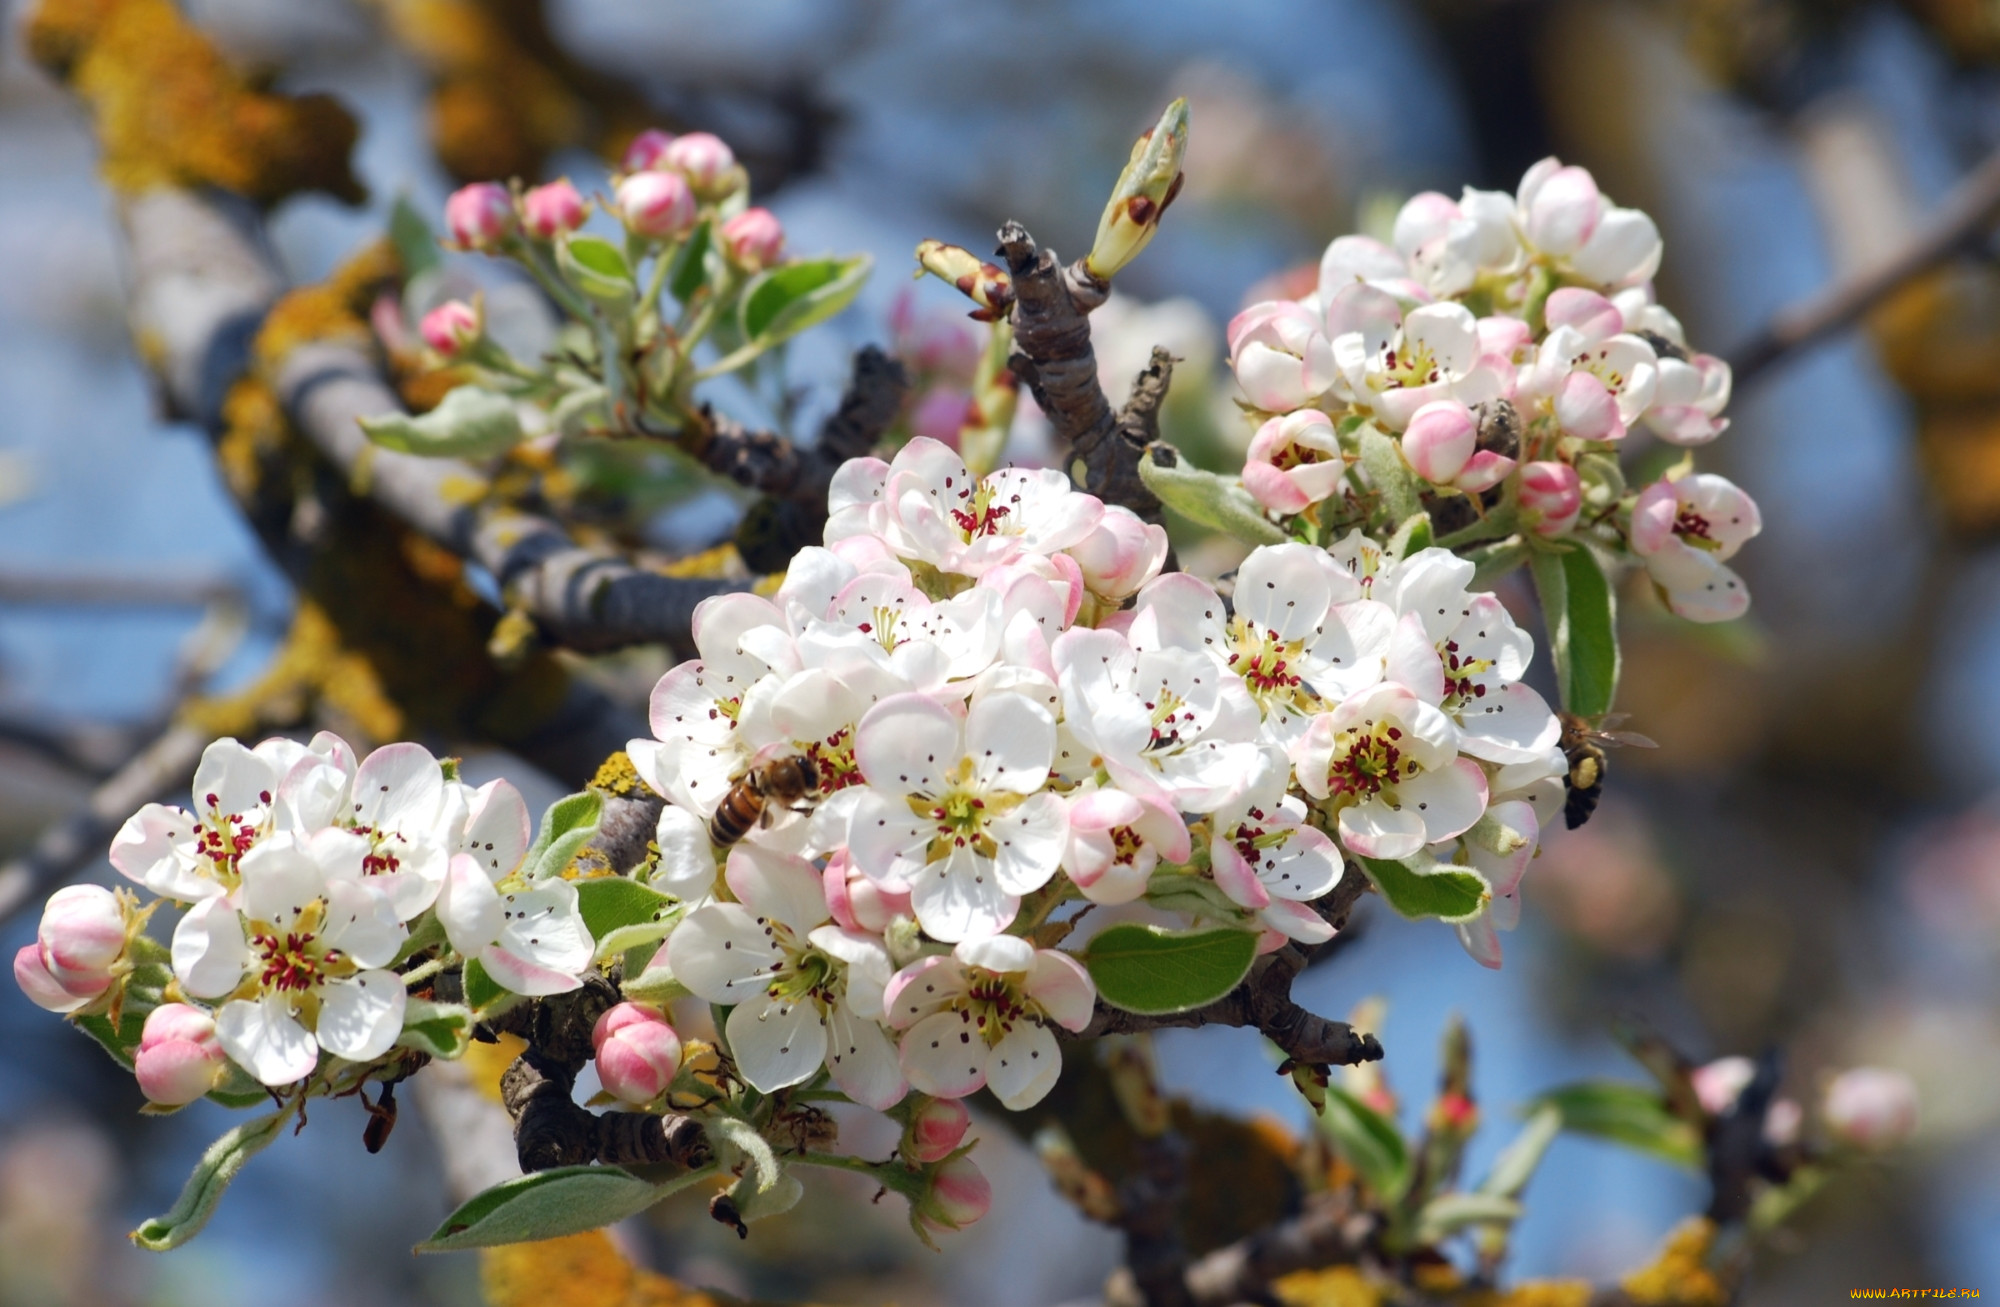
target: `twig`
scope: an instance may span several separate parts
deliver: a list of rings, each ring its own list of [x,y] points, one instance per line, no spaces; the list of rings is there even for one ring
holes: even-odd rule
[[[2000,152],[1993,153],[1962,180],[1941,205],[1932,219],[1901,252],[1877,266],[1836,284],[1807,301],[1779,312],[1766,327],[1730,355],[1735,384],[1740,387],[1800,350],[1855,323],[1909,281],[1956,254],[2000,218]]]
[[[1134,432],[1144,429],[1157,434],[1156,412],[1172,363],[1158,350],[1123,416],[1113,413],[1100,382],[1087,314],[1102,302],[1107,288],[1089,279],[1077,266],[1061,269],[1052,251],[1040,250],[1022,224],[1010,221],[999,230],[1000,253],[1007,261],[1016,295],[1011,314],[1015,334],[1009,368],[1026,383],[1052,424],[1067,465],[1082,462],[1081,487],[1108,503],[1124,505],[1151,523],[1161,521],[1161,504],[1139,477],[1138,461],[1143,444],[1134,444]],[[1146,379],[1157,371],[1157,382],[1150,389]]]
[[[105,606],[135,608],[202,608],[228,599],[242,605],[242,589],[228,580],[167,576],[154,577],[99,573],[65,574],[0,572],[0,600],[12,605],[81,606]]]
[[[0,924],[26,906],[38,903],[45,892],[66,878],[88,859],[101,853],[118,826],[140,807],[190,779],[209,740],[207,734],[187,725],[171,726],[113,776],[94,790],[83,809],[44,832],[30,851],[0,868]]]
[[[1332,1195],[1321,1195],[1299,1215],[1196,1259],[1185,1271],[1186,1299],[1194,1307],[1230,1307],[1234,1304],[1276,1302],[1270,1287],[1273,1281],[1296,1271],[1353,1264],[1366,1257],[1375,1233],[1375,1218],[1364,1212],[1357,1212]]]

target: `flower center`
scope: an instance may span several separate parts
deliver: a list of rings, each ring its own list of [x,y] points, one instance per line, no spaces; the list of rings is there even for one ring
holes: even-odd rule
[[[1113,845],[1113,861],[1119,864],[1128,866],[1133,865],[1143,847],[1143,841],[1139,834],[1130,826],[1118,826],[1109,832]]]
[[[1267,831],[1262,824],[1270,819],[1268,814],[1258,806],[1247,809],[1245,818],[1232,833],[1231,841],[1245,862],[1254,867],[1259,864],[1262,851],[1285,843],[1293,833],[1290,829],[1283,827]]]
[[[767,995],[774,1000],[793,1005],[810,1000],[824,1012],[836,1002],[843,973],[837,961],[820,950],[798,940],[787,927],[760,916],[759,922],[771,935],[772,940],[784,956],[772,966],[773,977],[767,987]]]
[[[1588,372],[1597,377],[1614,394],[1621,394],[1627,379],[1623,373],[1608,364],[1608,350],[1588,351],[1575,357],[1572,361],[1574,369]]]
[[[253,846],[258,836],[257,824],[246,820],[245,814],[220,812],[219,797],[213,793],[204,796],[208,811],[200,820],[196,832],[196,856],[208,862],[216,880],[233,887],[238,881],[238,864],[243,854]],[[264,790],[258,797],[267,806],[271,801],[271,794]]]
[[[1152,727],[1149,749],[1166,749],[1181,744],[1183,728],[1194,733],[1196,716],[1192,709],[1187,707],[1183,696],[1163,685],[1153,699],[1143,703],[1151,715]]]
[[[1021,1022],[1041,1019],[1041,1009],[1004,975],[996,973],[979,973],[969,986],[964,996],[953,1003],[953,1007],[970,1015],[979,1033],[990,1046],[996,1045]]]
[[[852,728],[843,727],[823,739],[800,744],[800,752],[817,767],[820,793],[824,796],[862,782],[862,778],[854,754]]]
[[[1279,470],[1287,470],[1336,460],[1338,456],[1321,449],[1295,442],[1289,442],[1277,451],[1271,459],[1271,465]]]
[[[1013,510],[1011,504],[995,504],[995,487],[983,481],[966,498],[964,507],[951,510],[951,514],[966,544],[979,537],[999,534],[1003,529],[1003,523]],[[1010,503],[1018,503],[1019,497],[1015,495]]]
[[[1695,547],[1713,549],[1718,545],[1712,534],[1712,525],[1706,517],[1690,507],[1680,506],[1673,529],[1675,534]]]
[[[1434,383],[1441,379],[1441,373],[1434,354],[1429,345],[1423,342],[1404,339],[1385,345],[1383,353],[1383,372],[1387,383],[1381,388],[1418,386]]]
[[[1411,779],[1422,770],[1414,759],[1405,758],[1401,747],[1402,731],[1394,726],[1379,727],[1371,719],[1362,729],[1342,731],[1337,737],[1328,769],[1328,783],[1332,798],[1359,801],[1390,791],[1401,781]]]
[[[1448,640],[1438,647],[1445,674],[1445,698],[1442,707],[1449,712],[1463,707],[1467,702],[1486,696],[1487,685],[1478,679],[1493,668],[1492,660],[1475,658],[1462,653],[1457,642]]]
[[[1304,683],[1299,671],[1304,655],[1304,640],[1284,641],[1274,629],[1262,629],[1238,614],[1231,620],[1230,641],[1233,648],[1227,663],[1242,679],[1247,689],[1267,711],[1283,705],[1302,715],[1310,715],[1318,710],[1319,699]]]
[[[319,938],[325,915],[324,900],[314,900],[285,927],[259,921],[250,921],[249,941],[258,972],[256,988],[267,993],[309,994],[327,980],[352,975],[355,968],[340,950],[326,946]]]

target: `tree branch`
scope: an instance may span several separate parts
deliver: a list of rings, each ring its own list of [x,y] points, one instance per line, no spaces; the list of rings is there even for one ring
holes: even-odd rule
[[[1104,301],[1108,288],[1075,266],[1063,270],[1052,251],[1040,250],[1021,223],[1010,221],[999,230],[1000,252],[1009,266],[1015,296],[1011,317],[1015,335],[1009,368],[1026,383],[1053,426],[1067,467],[1082,462],[1081,487],[1106,502],[1123,505],[1150,522],[1161,522],[1161,504],[1139,477],[1138,462],[1144,443],[1134,443],[1133,428],[1157,430],[1154,417],[1170,371],[1170,359],[1158,376],[1157,393],[1145,394],[1144,380],[1163,364],[1158,351],[1124,415],[1114,415],[1101,385],[1087,314]]]
[[[1990,155],[1957,185],[1930,220],[1905,249],[1876,267],[1839,282],[1809,300],[1781,311],[1758,334],[1729,355],[1736,386],[1740,387],[1810,345],[1853,324],[1909,282],[1963,250],[2000,217],[2000,153]]]

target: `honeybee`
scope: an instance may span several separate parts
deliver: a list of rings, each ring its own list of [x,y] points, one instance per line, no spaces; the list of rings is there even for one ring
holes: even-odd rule
[[[1560,744],[1569,766],[1565,779],[1566,793],[1564,815],[1567,828],[1576,829],[1586,822],[1598,806],[1608,765],[1605,753],[1607,747],[1629,746],[1647,748],[1658,748],[1655,741],[1639,733],[1613,729],[1626,718],[1627,714],[1609,714],[1593,725],[1585,719],[1568,713],[1562,713]]]
[[[819,801],[821,791],[819,769],[815,761],[800,755],[789,755],[754,766],[740,778],[722,798],[709,824],[709,834],[714,845],[726,848],[743,839],[754,828],[769,826],[778,810],[807,811]]]

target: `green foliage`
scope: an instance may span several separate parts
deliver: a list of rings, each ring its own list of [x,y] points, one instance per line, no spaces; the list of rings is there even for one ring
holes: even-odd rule
[[[203,1153],[169,1212],[140,1224],[130,1235],[133,1242],[147,1251],[165,1252],[188,1241],[208,1222],[227,1187],[250,1158],[270,1144],[293,1114],[288,1108],[242,1123],[219,1138]]]
[[[1621,1082],[1593,1081],[1558,1088],[1535,1100],[1535,1105],[1553,1107],[1560,1115],[1563,1130],[1619,1143],[1689,1170],[1699,1171],[1703,1164],[1703,1145],[1698,1131],[1692,1124],[1673,1115],[1661,1095],[1647,1088]]]
[[[1398,913],[1412,919],[1435,917],[1449,923],[1465,922],[1483,910],[1490,894],[1490,886],[1483,876],[1469,867],[1438,864],[1422,871],[1404,862],[1357,858],[1376,888]]]
[[[1496,1159],[1490,1171],[1478,1188],[1481,1193],[1514,1199],[1521,1194],[1563,1126],[1563,1113],[1553,1105],[1545,1105],[1531,1114],[1527,1123]]]
[[[1392,521],[1404,522],[1420,513],[1420,488],[1416,476],[1403,456],[1398,442],[1370,421],[1360,426],[1357,433],[1362,466],[1379,494]]]
[[[1614,699],[1619,668],[1614,596],[1593,553],[1585,547],[1578,545],[1536,550],[1529,560],[1541,604],[1564,709],[1584,717],[1595,717],[1609,711]]]
[[[1338,1153],[1358,1172],[1385,1207],[1399,1202],[1410,1183],[1412,1167],[1410,1151],[1395,1123],[1336,1082],[1327,1086],[1325,1102],[1316,1120]]]
[[[440,1003],[412,997],[407,1001],[403,1029],[397,1041],[398,1046],[414,1049],[440,1059],[454,1059],[463,1055],[468,1047],[473,1018],[471,1009],[462,1004]]]
[[[1236,477],[1220,475],[1197,468],[1168,446],[1150,447],[1137,463],[1141,479],[1168,509],[1191,522],[1251,544],[1276,544],[1285,542],[1286,534],[1268,520],[1262,507]]]
[[[740,301],[739,320],[745,340],[760,352],[834,316],[848,306],[858,294],[872,267],[872,258],[865,255],[832,257],[789,263],[759,274],[746,285]]]
[[[511,1179],[474,1196],[452,1213],[426,1241],[415,1248],[418,1253],[455,1251],[554,1238],[604,1227],[645,1210],[656,1202],[715,1173],[713,1165],[657,1182],[625,1168],[609,1166],[577,1166],[552,1169]]]
[[[677,899],[627,877],[615,876],[577,882],[579,905],[584,921],[597,945],[597,955],[601,960],[664,937],[673,925]]]
[[[1465,1228],[1475,1225],[1510,1225],[1522,1215],[1521,1205],[1513,1199],[1481,1192],[1454,1191],[1441,1194],[1424,1205],[1418,1214],[1415,1230],[1416,1242],[1421,1245],[1435,1244]]]
[[[675,300],[685,304],[708,280],[708,255],[712,247],[713,227],[712,220],[704,218],[677,253],[670,276],[669,288]]]
[[[638,292],[631,268],[623,252],[612,242],[592,235],[574,234],[557,244],[557,261],[565,279],[594,304],[614,314],[628,312],[637,299]]]
[[[432,411],[415,416],[397,412],[359,419],[360,427],[376,445],[396,452],[434,457],[485,458],[507,451],[520,441],[523,433],[513,400],[475,385],[456,386]]]
[[[594,791],[586,790],[560,798],[546,811],[537,835],[525,858],[529,879],[536,880],[560,875],[597,830],[602,812],[602,796]]]
[[[1105,1001],[1125,1010],[1143,1014],[1164,1014],[1190,1010],[1224,997],[1240,983],[1254,960],[1257,937],[1253,931],[1218,929],[1179,932],[1130,923],[1109,927],[1093,938],[1083,960]]]
[[[1428,513],[1420,512],[1403,520],[1388,544],[1385,553],[1398,558],[1407,558],[1434,543],[1433,525]]]
[[[414,279],[437,268],[442,261],[437,239],[427,220],[405,195],[399,195],[392,208],[388,226],[388,234],[407,279]]]

